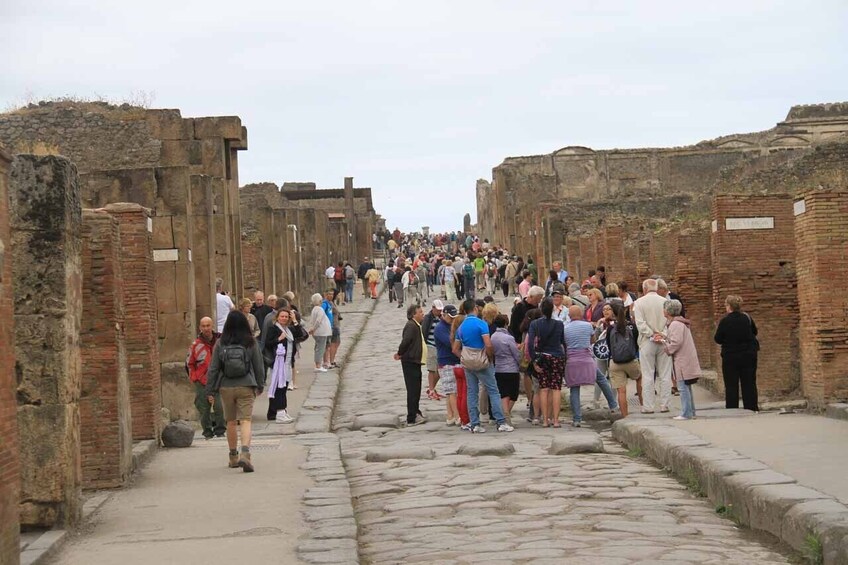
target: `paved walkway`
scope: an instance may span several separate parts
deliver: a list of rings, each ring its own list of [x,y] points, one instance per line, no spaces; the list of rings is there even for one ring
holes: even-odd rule
[[[295,437],[295,424],[282,425],[266,421],[267,397],[264,393],[254,405],[254,435],[251,452],[257,472],[250,474],[227,467],[227,446],[225,438],[204,440],[198,432],[192,447],[184,449],[161,449],[128,488],[109,492],[109,498],[86,525],[48,561],[58,565],[212,564],[223,563],[299,563],[298,545],[310,532],[302,517],[309,503],[304,500],[308,490],[316,484],[307,472],[309,447]],[[288,392],[290,414],[297,418],[313,380],[322,376],[312,373],[313,341],[305,343],[299,363],[298,390]],[[367,319],[364,302],[343,307],[343,342],[339,354],[343,356]]]
[[[509,563],[621,565],[635,563],[759,563],[788,563],[785,555],[719,516],[707,501],[692,496],[683,485],[642,459],[633,459],[603,431],[606,453],[557,456],[547,453],[553,438],[591,435],[588,430],[534,428],[523,422],[524,406],[520,401],[514,434],[497,434],[491,426],[486,435],[472,435],[444,425],[444,403],[425,400],[421,405],[431,421],[414,428],[396,428],[406,408],[400,365],[392,359],[405,318],[403,311],[381,302],[366,325],[364,336],[348,361],[334,421],[352,491],[359,528],[359,546],[362,563],[505,564]],[[482,447],[503,455],[470,455],[463,451]]]

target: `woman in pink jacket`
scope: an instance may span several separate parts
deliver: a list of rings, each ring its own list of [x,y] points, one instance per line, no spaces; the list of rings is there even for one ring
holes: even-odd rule
[[[699,361],[690,327],[690,321],[680,315],[682,308],[681,302],[677,300],[667,300],[664,305],[664,315],[668,319],[667,334],[663,341],[665,352],[672,358],[673,370],[673,377],[680,392],[681,406],[681,414],[673,418],[676,420],[685,420],[694,419],[696,415],[691,385],[698,381],[701,373]]]

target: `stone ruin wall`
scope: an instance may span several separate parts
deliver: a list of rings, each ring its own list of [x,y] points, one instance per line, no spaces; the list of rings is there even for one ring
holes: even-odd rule
[[[20,485],[19,443],[18,436],[16,389],[13,290],[12,281],[13,277],[9,201],[9,185],[8,178],[12,157],[0,144],[0,318],[4,321],[0,326],[0,562],[17,563],[20,545],[19,501]]]
[[[584,192],[592,183],[577,184],[578,198],[550,197],[562,191],[556,166],[549,167],[552,174],[541,174],[544,162],[553,163],[552,156],[508,159],[493,171],[493,183],[477,181],[478,214],[490,233],[506,233],[512,250],[536,255],[541,268],[562,257],[568,270],[585,276],[586,271],[604,263],[610,281],[624,279],[632,284],[654,273],[664,275],[685,300],[703,366],[720,369],[719,349],[711,342],[716,322],[724,313],[723,298],[732,291],[746,297],[746,309],[757,319],[763,340],[759,382],[765,398],[804,396],[815,406],[848,396],[848,368],[848,345],[848,337],[839,329],[846,326],[844,299],[822,287],[834,278],[811,276],[827,272],[842,273],[848,261],[842,218],[848,172],[848,144],[843,142],[848,125],[848,104],[792,108],[786,120],[767,132],[722,138],[685,149],[691,162],[698,162],[692,148],[730,148],[730,156],[720,157],[736,165],[701,168],[696,181],[669,186],[664,175],[648,175],[630,183],[643,189],[622,193],[622,183],[607,183],[603,174],[591,189],[616,196],[599,201]],[[774,223],[767,230],[726,230],[726,218],[768,218]],[[793,205],[803,199],[813,204],[804,213],[793,215]],[[721,392],[721,379],[707,381]],[[817,251],[802,253],[802,241]],[[543,195],[533,200],[528,199],[529,192]]]
[[[196,334],[199,317],[216,314],[215,279],[221,277],[234,298],[243,296],[238,189],[238,151],[247,149],[247,134],[238,117],[183,118],[178,110],[153,110],[104,104],[60,102],[35,105],[0,116],[0,139],[10,147],[50,154],[63,153],[78,166],[83,206],[96,209],[117,202],[134,202],[152,210],[155,280],[158,298],[158,349],[164,401],[172,416],[194,418],[193,391],[184,378],[185,351]]]

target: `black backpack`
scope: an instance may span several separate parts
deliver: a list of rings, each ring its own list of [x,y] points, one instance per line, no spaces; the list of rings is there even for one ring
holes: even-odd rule
[[[617,364],[626,364],[636,359],[638,352],[638,345],[634,333],[634,327],[628,324],[623,335],[614,327],[609,328],[607,332],[607,339],[609,346],[609,358]]]
[[[247,349],[241,345],[229,345],[225,346],[221,345],[221,358],[222,374],[224,378],[231,379],[240,379],[246,376],[250,373],[251,367]]]

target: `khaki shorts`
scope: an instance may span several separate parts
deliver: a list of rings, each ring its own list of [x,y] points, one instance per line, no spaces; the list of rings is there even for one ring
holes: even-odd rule
[[[610,360],[609,367],[609,376],[612,389],[626,388],[628,378],[635,380],[641,378],[641,372],[638,360],[635,359],[627,363],[618,364]]]
[[[252,413],[255,397],[255,391],[254,387],[221,387],[220,392],[223,407],[224,419],[228,422],[238,420],[250,421],[252,417]]]
[[[427,349],[426,368],[428,372],[438,372],[437,356],[437,352],[436,347],[428,344]]]

